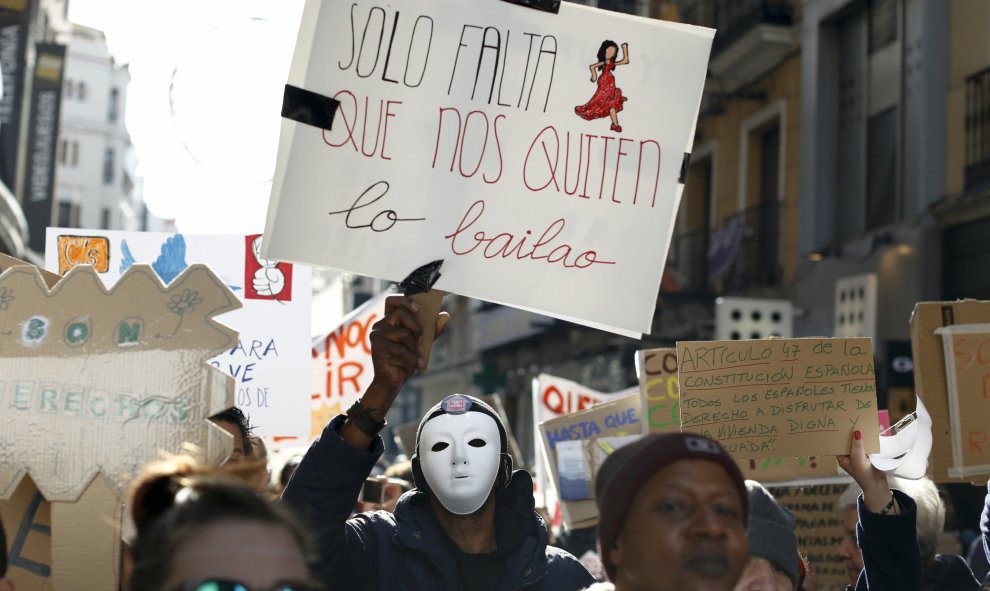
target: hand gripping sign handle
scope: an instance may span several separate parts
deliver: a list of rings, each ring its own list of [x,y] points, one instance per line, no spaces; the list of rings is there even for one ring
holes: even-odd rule
[[[440,277],[439,269],[443,262],[442,258],[418,268],[399,284],[399,289],[419,306],[417,318],[421,325],[423,333],[419,346],[419,352],[424,361],[423,371],[428,367],[433,341],[435,337],[436,323],[445,292],[431,288]]]

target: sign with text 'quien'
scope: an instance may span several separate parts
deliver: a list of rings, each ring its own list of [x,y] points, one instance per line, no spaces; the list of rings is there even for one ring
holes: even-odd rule
[[[757,459],[775,456],[841,455],[848,453],[853,430],[861,431],[867,452],[879,452],[875,372],[870,338],[805,338],[789,339],[700,342],[677,342],[682,431],[698,432],[717,440],[737,458]]]
[[[309,263],[396,281],[431,260],[444,259],[438,289],[531,310],[632,336],[649,331],[682,185],[679,181],[693,138],[714,30],[621,15],[565,2],[557,15],[497,0],[409,0],[386,7],[371,1],[307,0],[286,92],[278,155],[266,229],[266,257]],[[616,305],[614,288],[623,286],[623,305]]]
[[[131,266],[138,263],[148,263],[166,285],[193,263],[207,264],[236,295],[243,307],[222,317],[221,321],[240,332],[239,341],[209,362],[236,380],[236,403],[249,417],[258,434],[273,436],[305,436],[309,435],[310,381],[310,310],[312,296],[309,267],[267,260],[260,255],[260,235],[200,235],[49,228],[46,236],[45,265],[51,271],[63,273],[77,265],[92,264],[105,285],[110,286]]]

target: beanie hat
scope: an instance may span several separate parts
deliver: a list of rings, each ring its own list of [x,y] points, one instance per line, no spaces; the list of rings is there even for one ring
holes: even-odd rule
[[[726,471],[736,488],[743,510],[744,524],[747,517],[748,496],[743,476],[736,462],[716,441],[700,435],[688,433],[667,433],[663,434],[649,434],[613,452],[602,464],[597,477],[595,488],[599,516],[598,537],[601,557],[610,580],[615,580],[616,570],[610,559],[610,551],[622,531],[628,511],[640,489],[653,475],[675,462],[682,460],[705,460],[717,463]]]
[[[443,414],[463,414],[467,412],[478,412],[490,416],[495,422],[499,430],[500,442],[500,453],[507,453],[507,433],[501,418],[495,410],[484,402],[472,396],[461,394],[453,394],[446,397],[430,409],[426,414],[419,425],[417,430],[415,442],[416,453],[418,454],[421,434],[427,422]]]
[[[800,559],[798,552],[798,540],[795,532],[796,518],[789,510],[778,503],[771,494],[758,481],[746,480],[746,486],[749,492],[749,523],[747,533],[750,555],[764,558],[784,571],[788,576],[796,589],[799,581]]]
[[[491,417],[495,422],[499,431],[501,462],[497,482],[499,486],[507,485],[512,469],[512,461],[507,452],[507,431],[501,418],[493,408],[477,398],[463,394],[453,394],[447,396],[429,410],[419,424],[416,434],[414,455],[412,459],[414,483],[418,489],[430,491],[419,464],[419,448],[421,436],[425,426],[429,421],[443,414],[463,414],[467,412],[478,412]]]

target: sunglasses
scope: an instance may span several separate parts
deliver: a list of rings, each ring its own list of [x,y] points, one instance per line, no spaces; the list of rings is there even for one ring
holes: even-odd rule
[[[187,583],[178,587],[173,591],[320,591],[324,588],[313,582],[283,582],[266,589],[252,588],[245,584],[237,581],[227,580],[212,579],[195,583]]]

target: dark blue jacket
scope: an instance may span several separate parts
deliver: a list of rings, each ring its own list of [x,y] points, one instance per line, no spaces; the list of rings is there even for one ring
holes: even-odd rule
[[[319,577],[333,590],[453,590],[463,588],[449,539],[434,516],[427,493],[417,490],[409,491],[400,498],[394,514],[382,511],[359,514],[348,520],[363,484],[383,450],[383,441],[377,437],[370,450],[360,450],[342,440],[337,432],[345,420],[342,414],[331,421],[300,462],[282,496],[316,538],[321,559]],[[594,579],[572,555],[547,545],[546,525],[535,511],[532,479],[525,471],[516,471],[509,486],[496,493],[496,527],[499,532],[511,532],[513,543],[507,547],[500,590],[577,591],[594,583]]]
[[[913,499],[900,491],[893,490],[900,509],[897,515],[881,515],[873,513],[865,508],[861,494],[858,501],[857,541],[862,554],[864,566],[855,587],[855,591],[909,591],[921,589],[921,556],[916,529],[917,507]]]
[[[912,591],[979,591],[980,585],[964,560],[960,556],[949,554],[938,554],[930,564],[923,565],[916,529],[917,515],[917,506],[914,500],[900,491],[894,490],[901,512],[896,515],[879,515],[864,509],[862,494],[858,501],[859,522],[857,526],[857,537],[865,565],[856,584],[855,591]]]

